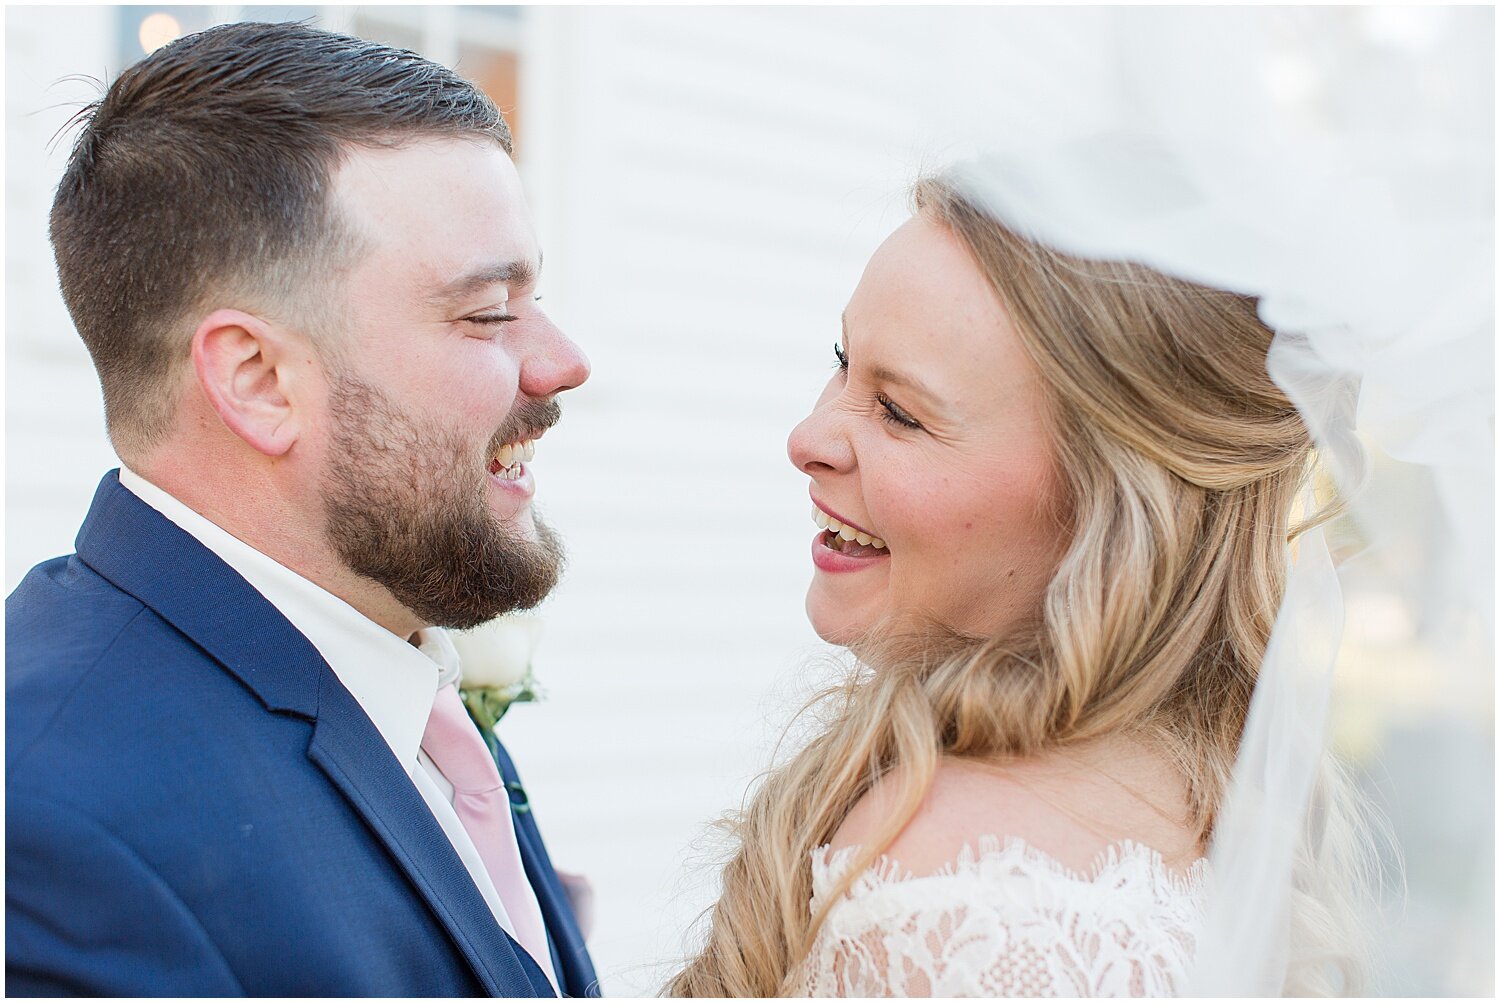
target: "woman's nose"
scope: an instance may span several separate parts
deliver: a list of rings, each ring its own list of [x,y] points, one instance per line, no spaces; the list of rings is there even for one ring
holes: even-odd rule
[[[832,380],[811,413],[792,429],[787,444],[789,459],[799,470],[811,476],[835,472],[847,472],[855,468],[855,456],[847,434],[846,422],[847,416],[839,412],[837,389]]]

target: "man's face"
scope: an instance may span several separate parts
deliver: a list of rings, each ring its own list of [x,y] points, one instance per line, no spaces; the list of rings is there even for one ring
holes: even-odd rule
[[[425,623],[462,628],[540,602],[557,582],[562,556],[558,539],[533,510],[532,444],[560,417],[554,396],[583,382],[590,372],[586,358],[548,319],[535,302],[540,253],[514,166],[496,145],[473,141],[427,140],[395,149],[353,150],[335,176],[334,197],[347,223],[364,243],[353,265],[335,283],[345,321],[328,357],[329,397],[318,439],[325,451],[321,489],[329,541],[350,569],[379,583]]]

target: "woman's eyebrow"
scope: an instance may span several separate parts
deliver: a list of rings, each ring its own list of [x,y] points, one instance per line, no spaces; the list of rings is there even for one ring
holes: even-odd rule
[[[947,404],[946,399],[915,377],[882,364],[877,364],[870,367],[870,377],[876,381],[904,387],[923,397],[934,408],[945,408]],[[847,314],[841,314],[841,323],[845,344],[849,339]]]

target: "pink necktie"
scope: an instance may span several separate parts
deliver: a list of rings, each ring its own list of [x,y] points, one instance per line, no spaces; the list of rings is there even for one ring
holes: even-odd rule
[[[513,926],[517,940],[543,970],[555,988],[557,984],[540,909],[525,874],[514,829],[509,797],[495,762],[479,732],[464,707],[454,684],[439,689],[420,745],[454,788],[453,808],[476,847]]]

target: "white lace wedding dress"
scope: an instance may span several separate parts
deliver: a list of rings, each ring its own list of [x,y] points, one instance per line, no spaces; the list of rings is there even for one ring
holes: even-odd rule
[[[1199,860],[1184,874],[1168,870],[1157,851],[1129,841],[1105,852],[1089,875],[1077,874],[1019,839],[984,838],[976,852],[966,846],[956,861],[936,874],[914,877],[885,859],[861,875],[830,911],[802,970],[803,995],[852,997],[1169,996],[1184,992],[1208,877],[1207,860]],[[816,914],[851,865],[856,847],[831,852],[826,846],[813,852],[813,909]]]

